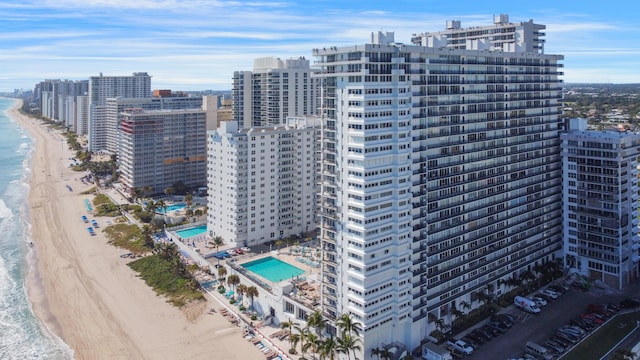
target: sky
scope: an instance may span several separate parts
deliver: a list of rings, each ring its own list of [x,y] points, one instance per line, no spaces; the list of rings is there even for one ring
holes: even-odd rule
[[[412,33],[443,31],[447,20],[460,20],[463,27],[490,25],[494,14],[508,14],[511,22],[530,21],[546,25],[545,53],[565,55],[563,80],[567,83],[640,83],[640,2],[635,0],[585,1],[459,0],[455,1],[433,0],[314,0],[298,1],[276,0],[232,1],[202,0],[0,0],[0,92],[34,88],[35,84],[45,79],[84,80],[102,73],[106,76],[129,75],[134,72],[146,72],[152,75],[152,89],[193,90],[230,90],[233,71],[252,70],[254,58],[270,56],[285,58],[304,56],[313,62],[310,49],[333,46],[347,46],[366,43],[374,31],[394,31],[396,42],[409,44]]]

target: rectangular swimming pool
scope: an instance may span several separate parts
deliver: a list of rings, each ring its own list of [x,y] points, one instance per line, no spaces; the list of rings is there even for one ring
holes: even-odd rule
[[[272,282],[279,282],[285,280],[287,280],[305,273],[304,271],[294,266],[270,256],[240,265],[244,268]]]
[[[175,231],[177,235],[184,239],[192,237],[206,233],[207,229],[207,225],[201,225],[201,226],[190,228],[183,229]]]

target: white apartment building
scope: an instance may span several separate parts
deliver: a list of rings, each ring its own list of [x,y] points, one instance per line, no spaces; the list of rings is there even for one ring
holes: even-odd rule
[[[371,43],[353,46],[312,49],[321,70],[324,124],[321,179],[321,237],[324,253],[322,303],[324,315],[332,319],[349,312],[362,326],[364,359],[374,347],[399,342],[412,349],[434,329],[437,318],[449,323],[452,308],[461,309],[463,302],[478,308],[480,291],[490,297],[505,291],[500,282],[561,255],[562,238],[561,221],[562,180],[560,150],[561,79],[562,56],[528,52],[484,51],[397,44],[392,33],[372,34]]]
[[[221,236],[226,243],[238,246],[251,246],[308,232],[316,229],[316,191],[320,121],[316,118],[296,118],[290,117],[285,124],[241,129],[236,121],[221,122],[217,130],[208,132],[208,228],[210,237]]]
[[[145,72],[132,73],[132,76],[103,76],[102,73],[98,76],[89,77],[89,89],[90,112],[88,138],[89,142],[89,150],[94,152],[105,151],[113,153],[117,147],[117,137],[115,137],[118,125],[116,120],[112,117],[108,117],[108,112],[106,108],[106,103],[107,99],[116,97],[131,98],[140,98],[151,97],[151,77]]]
[[[562,133],[563,195],[563,231],[565,263],[574,271],[584,275],[593,280],[598,280],[621,290],[639,277],[640,245],[638,231],[638,158],[640,154],[640,134],[622,131],[607,131],[587,130],[587,119],[571,119],[567,133]]]
[[[147,110],[139,109],[125,109],[120,115],[120,123],[119,128],[121,143],[119,158],[120,179],[126,190],[133,194],[134,189],[150,185],[155,192],[160,192],[180,181],[187,186],[201,186],[205,184],[207,179],[206,160],[207,155],[206,142],[206,112],[200,109]]]
[[[121,150],[122,134],[119,129],[120,125],[119,120],[119,114],[129,108],[134,108],[146,110],[166,110],[193,109],[197,111],[202,110],[202,97],[191,97],[181,96],[152,97],[140,98],[125,98],[119,97],[106,99],[104,108],[105,114],[105,123],[112,124],[116,124],[115,127],[105,127],[106,135],[108,139],[105,150],[110,153],[120,155]]]
[[[232,94],[234,120],[238,122],[241,128],[249,128],[255,126],[261,126],[283,124],[288,116],[305,116],[315,114],[317,110],[316,83],[311,77],[311,72],[309,61],[304,58],[290,59],[284,60],[272,57],[254,59],[253,71],[234,71]]]
[[[445,47],[455,49],[480,50],[512,52],[534,52],[544,53],[544,31],[547,26],[533,23],[533,21],[513,23],[509,22],[509,16],[505,14],[494,15],[494,25],[461,28],[461,21],[453,20],[447,21],[447,27],[444,31],[413,34],[411,41],[414,45],[433,47]]]
[[[74,130],[78,135],[82,135],[86,136],[88,134],[89,114],[89,109],[90,107],[88,94],[83,96],[76,96],[76,126]]]

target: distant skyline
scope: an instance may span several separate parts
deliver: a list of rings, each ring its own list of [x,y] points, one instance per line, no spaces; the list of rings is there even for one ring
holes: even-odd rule
[[[574,2],[541,0],[533,2],[503,1],[412,1],[400,0],[383,2],[358,0],[271,1],[149,0],[25,0],[19,2],[0,0],[0,92],[34,88],[34,84],[45,79],[83,80],[101,73],[111,76],[126,75],[141,71],[152,75],[152,89],[195,90],[229,90],[234,70],[251,70],[254,58],[269,56],[284,58],[304,56],[312,61],[311,49],[319,47],[344,46],[367,43],[372,31],[393,31],[397,42],[409,44],[412,33],[440,31],[444,29],[446,20],[461,20],[463,27],[490,25],[494,14],[508,14],[511,22],[532,21],[546,25],[545,54],[564,54],[564,83],[640,83],[640,27],[637,17],[640,5],[634,1],[586,1]]]

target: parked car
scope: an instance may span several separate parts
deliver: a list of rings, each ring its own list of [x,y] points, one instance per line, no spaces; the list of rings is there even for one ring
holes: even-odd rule
[[[483,334],[488,340],[493,339],[493,333],[483,328],[479,328],[474,331],[476,331]]]
[[[545,342],[545,346],[546,346],[550,348],[559,354],[564,352],[566,348],[557,342],[552,340]]]
[[[499,321],[503,323],[505,325],[510,328],[514,325],[514,320],[512,316],[508,314],[495,314],[491,316],[491,320],[492,322]]]
[[[493,337],[488,334],[487,334],[483,331],[479,329],[475,329],[477,330],[474,330],[469,334],[480,339],[485,343],[491,340],[492,338]]]
[[[571,342],[558,336],[559,335],[552,335],[550,339],[555,342],[561,345],[566,349],[571,346]]]
[[[570,334],[563,332],[557,332],[556,335],[562,339],[566,340],[567,342],[571,344],[575,344],[578,340],[576,337]]]
[[[635,308],[636,307],[640,306],[640,300],[633,298],[629,298],[625,299],[620,302],[620,307],[627,309]]]
[[[488,324],[491,328],[495,329],[501,333],[506,333],[508,329],[505,325],[500,322],[492,322]]]
[[[559,284],[553,284],[548,287],[548,288],[558,293],[566,293],[569,289],[569,288],[563,285]]]
[[[608,303],[607,305],[606,303],[606,308],[611,311],[616,313],[620,311],[622,309],[617,305],[612,303]]]
[[[460,351],[467,355],[471,355],[473,353],[474,349],[474,348],[465,342],[461,340],[457,340],[453,339],[447,342],[447,346],[451,349],[455,349]]]
[[[545,306],[549,303],[546,300],[539,296],[535,296],[531,297],[531,300],[535,301],[536,303],[539,307]]]
[[[549,303],[553,300],[551,297],[546,295],[542,293],[537,293],[539,294],[534,295],[542,298],[545,300]]]
[[[550,297],[553,299],[556,299],[560,296],[554,291],[549,289],[545,289],[541,291],[541,293]]]
[[[482,344],[469,336],[470,335],[467,335],[461,338],[461,340],[465,342],[471,346],[475,349],[479,348]]]
[[[589,313],[584,313],[580,314],[580,317],[584,319],[589,319],[595,323],[595,324],[599,325],[603,323],[603,320],[600,318],[595,315],[597,314]]]
[[[486,332],[490,333],[492,337],[496,337],[501,334],[501,332],[487,324],[488,325],[484,325],[481,329],[485,331]]]
[[[490,339],[486,338],[483,334],[480,334],[476,332],[471,332],[461,339],[465,341],[466,341],[465,338],[468,338],[472,340],[477,344],[480,345],[484,345]]]

